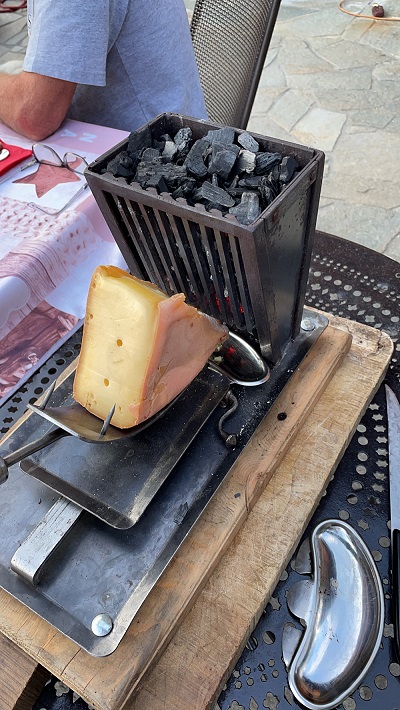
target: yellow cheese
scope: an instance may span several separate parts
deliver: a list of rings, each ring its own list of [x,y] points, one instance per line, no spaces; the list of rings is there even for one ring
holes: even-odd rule
[[[180,393],[202,369],[212,353],[227,337],[228,329],[213,318],[186,304],[184,293],[169,297],[155,285],[138,279],[115,266],[99,266],[93,274],[88,295],[81,352],[75,377],[73,393],[74,399],[96,416],[105,419],[112,406],[116,405],[111,423],[120,428],[129,428],[145,420],[160,410]]]

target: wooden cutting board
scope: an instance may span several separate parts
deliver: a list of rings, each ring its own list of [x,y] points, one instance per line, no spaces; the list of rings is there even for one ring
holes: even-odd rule
[[[211,707],[256,624],[316,507],[361,417],[383,378],[391,357],[393,345],[389,337],[378,330],[331,316],[330,325],[320,337],[291,379],[239,458],[228,476],[138,613],[116,651],[106,658],[93,658],[0,589],[0,630],[33,658],[65,682],[98,710],[174,710],[190,705],[192,710]],[[7,669],[0,669],[0,677],[7,673]]]

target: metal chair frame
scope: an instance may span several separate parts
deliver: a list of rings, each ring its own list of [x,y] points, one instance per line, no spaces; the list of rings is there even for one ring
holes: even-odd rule
[[[191,34],[207,108],[210,120],[225,125],[246,129],[264,65],[280,5],[280,0],[196,0],[191,21]]]

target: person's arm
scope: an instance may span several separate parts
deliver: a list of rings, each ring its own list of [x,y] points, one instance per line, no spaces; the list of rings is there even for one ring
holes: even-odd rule
[[[25,136],[34,141],[41,141],[58,129],[66,115],[72,100],[76,87],[75,83],[46,76],[32,72],[23,71],[19,74],[15,75],[0,74],[0,120],[18,133]]]

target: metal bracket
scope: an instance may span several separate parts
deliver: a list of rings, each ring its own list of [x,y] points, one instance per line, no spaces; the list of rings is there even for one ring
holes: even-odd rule
[[[83,509],[64,497],[60,497],[17,550],[11,560],[11,569],[34,586],[38,585],[39,578],[45,564],[49,558],[54,552],[64,537],[78,519]]]

